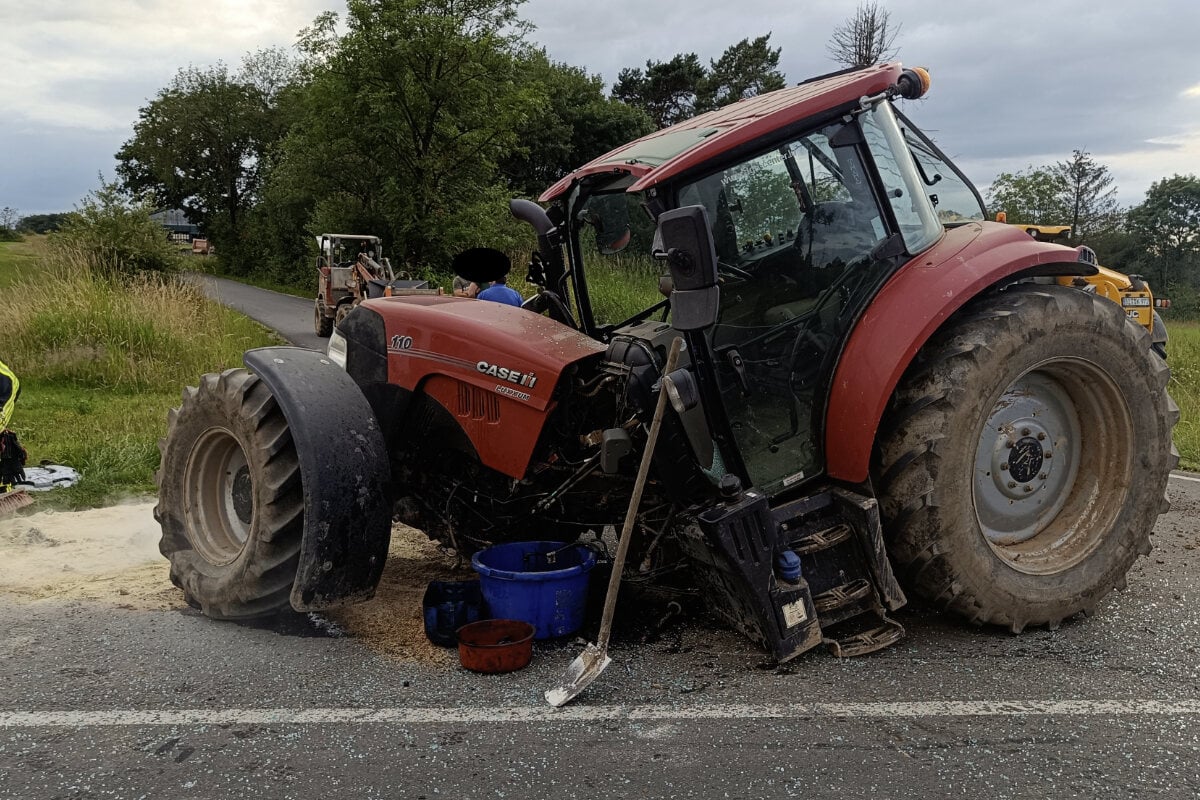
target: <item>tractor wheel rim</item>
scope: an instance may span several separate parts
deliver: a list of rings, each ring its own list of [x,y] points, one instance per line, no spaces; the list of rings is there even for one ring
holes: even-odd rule
[[[974,462],[973,501],[980,530],[994,553],[1016,570],[1038,575],[1060,573],[1083,560],[1098,546],[1124,504],[1127,495],[1134,443],[1130,415],[1122,394],[1110,377],[1096,365],[1080,359],[1054,359],[1037,365],[1014,380],[995,401],[979,435]]]
[[[188,538],[196,552],[207,561],[215,565],[226,565],[237,559],[249,538],[254,512],[253,482],[244,450],[232,432],[222,428],[210,428],[197,439],[187,463],[184,484],[186,488],[185,519]]]

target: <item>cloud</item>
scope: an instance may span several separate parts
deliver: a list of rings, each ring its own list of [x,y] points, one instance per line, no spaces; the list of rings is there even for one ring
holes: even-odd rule
[[[906,110],[982,186],[999,171],[1055,162],[1085,148],[1117,175],[1123,203],[1137,202],[1150,181],[1175,173],[1200,173],[1200,97],[1194,39],[1200,27],[1200,5],[1191,0],[1157,0],[1100,6],[1084,0],[1045,0],[1036,4],[965,2],[938,6],[916,0],[888,0],[886,7],[899,28],[900,59],[932,69],[933,87],[929,98]],[[38,0],[7,0],[0,49],[8,57],[0,78],[0,114],[5,131],[0,144],[23,149],[1,153],[0,205],[53,211],[64,191],[76,199],[94,185],[96,169],[111,170],[111,155],[129,135],[138,110],[183,66],[239,63],[244,53],[269,46],[291,46],[299,30],[332,5],[325,0],[212,0],[194,8],[165,0]],[[835,27],[853,14],[859,0],[783,4],[775,0],[609,0],[599,3],[529,0],[519,12],[538,27],[532,38],[559,60],[585,67],[612,82],[621,68],[692,51],[708,62],[738,40],[771,32],[773,45],[783,48],[781,66],[792,82],[836,69],[825,48]],[[98,154],[91,168],[68,157],[76,167],[68,186],[49,187],[20,175],[29,163],[49,170],[54,154],[73,156],[63,142],[89,143],[78,152]]]
[[[930,67],[934,79],[928,100],[906,105],[906,112],[982,185],[990,183],[996,172],[1053,163],[1083,148],[1114,169],[1122,202],[1135,203],[1152,180],[1175,171],[1200,173],[1200,154],[1192,143],[1200,128],[1200,85],[1196,81],[1195,33],[1200,29],[1200,6],[1192,0],[1161,0],[1101,6],[1084,0],[1049,0],[1039,3],[964,3],[936,6],[916,0],[891,0],[885,7],[899,25],[900,60]],[[694,52],[707,61],[741,38],[772,32],[771,42],[782,49],[781,65],[792,82],[836,69],[825,48],[835,27],[853,15],[858,0],[818,4],[780,4],[774,0],[741,0],[737,3],[669,0],[648,6],[643,0],[617,0],[584,6],[552,0],[529,0],[525,14],[539,26],[534,35],[558,59],[587,66],[612,82],[621,66],[641,66],[647,58],[664,60],[679,52]]]
[[[189,64],[206,65],[220,60],[237,64],[245,53],[268,46],[289,46],[300,28],[309,23],[326,5],[318,1],[263,0],[252,4],[227,0],[208,2],[195,11],[165,0],[78,3],[74,0],[51,0],[18,8],[18,22],[2,36],[7,65],[0,75],[0,112],[6,119],[91,130],[129,129],[138,109],[181,68]]]

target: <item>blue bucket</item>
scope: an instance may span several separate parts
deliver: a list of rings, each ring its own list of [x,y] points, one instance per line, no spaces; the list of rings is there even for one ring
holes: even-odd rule
[[[571,634],[580,628],[584,620],[589,574],[595,564],[595,554],[586,547],[577,546],[564,550],[561,542],[536,541],[501,544],[476,553],[472,559],[472,566],[480,575],[480,586],[492,617],[526,621],[535,627],[534,639],[543,639]],[[551,565],[546,554],[559,550]]]

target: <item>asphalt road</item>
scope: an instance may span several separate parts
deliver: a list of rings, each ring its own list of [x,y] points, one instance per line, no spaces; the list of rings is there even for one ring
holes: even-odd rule
[[[0,798],[436,798],[716,797],[1195,798],[1200,792],[1200,585],[1198,578],[1200,479],[1187,475],[1171,479],[1174,508],[1157,525],[1154,552],[1134,566],[1126,592],[1112,595],[1093,617],[1070,620],[1059,631],[1032,630],[1020,635],[974,628],[925,608],[900,612],[908,637],[883,653],[844,662],[816,650],[779,670],[766,668],[758,651],[702,617],[676,625],[646,646],[630,634],[643,614],[623,612],[610,668],[587,693],[561,712],[550,711],[540,698],[580,647],[572,641],[539,645],[530,668],[507,676],[476,676],[453,665],[397,660],[312,618],[297,617],[255,627],[210,621],[189,610],[135,611],[92,601],[24,601],[0,597]]]
[[[29,600],[0,594],[0,798],[436,798],[920,797],[924,798],[1195,797],[1200,794],[1200,529],[1200,476],[1172,479],[1173,508],[1157,525],[1154,552],[1134,566],[1126,592],[1112,595],[1093,617],[1070,620],[1059,631],[1032,630],[1020,635],[977,629],[918,605],[899,612],[908,637],[883,653],[842,662],[819,650],[772,670],[754,648],[703,615],[675,624],[648,645],[638,642],[646,610],[625,605],[618,622],[612,665],[585,694],[561,712],[549,709],[540,697],[580,649],[579,641],[539,644],[530,667],[513,675],[480,677],[452,664],[395,658],[317,618],[297,615],[254,626],[213,622],[188,609],[152,612],[94,600]],[[210,293],[303,346],[325,347],[311,332],[311,305],[304,300],[202,275]]]
[[[318,337],[313,331],[313,300],[300,298],[290,295],[246,285],[238,282],[199,273],[191,273],[190,277],[202,286],[208,296],[252,318],[273,329],[291,343],[299,346],[325,351],[329,339]]]

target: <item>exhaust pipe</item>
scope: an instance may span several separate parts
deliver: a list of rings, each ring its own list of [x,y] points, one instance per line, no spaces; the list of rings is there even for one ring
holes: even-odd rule
[[[557,227],[543,208],[534,202],[523,199],[512,199],[509,204],[511,214],[516,218],[529,224],[537,233],[538,250],[545,272],[542,280],[534,281],[540,284],[557,288],[564,274],[564,265],[561,251],[559,247],[560,240]]]

